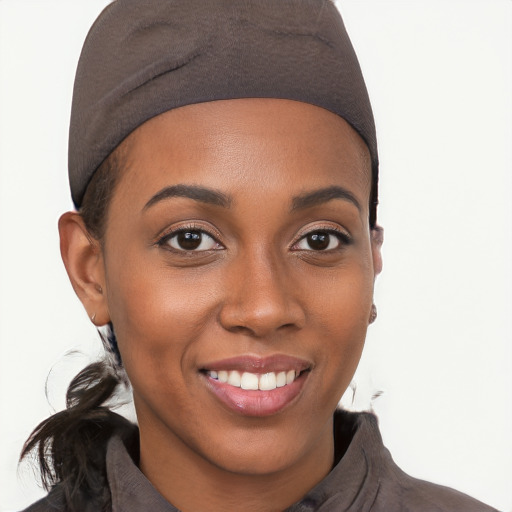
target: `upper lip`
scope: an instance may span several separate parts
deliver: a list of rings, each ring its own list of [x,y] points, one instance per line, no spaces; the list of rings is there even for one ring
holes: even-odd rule
[[[293,370],[300,372],[311,369],[312,364],[305,360],[297,357],[281,354],[277,354],[269,356],[262,357],[251,355],[246,355],[228,358],[204,364],[201,368],[204,371],[226,371],[235,370],[241,372],[247,372],[260,374]]]

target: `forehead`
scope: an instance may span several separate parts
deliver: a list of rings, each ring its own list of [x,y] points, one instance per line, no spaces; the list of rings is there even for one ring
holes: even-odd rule
[[[362,139],[348,123],[340,117],[322,108],[296,101],[276,99],[238,99],[217,101],[186,106],[162,114],[143,124],[129,136],[121,146],[123,155],[122,176],[118,187],[128,193],[150,194],[172,182],[204,185],[235,192],[256,190],[268,194],[284,188],[297,192],[304,188],[338,183],[351,188],[354,193],[364,197],[370,194],[371,168],[369,152]]]

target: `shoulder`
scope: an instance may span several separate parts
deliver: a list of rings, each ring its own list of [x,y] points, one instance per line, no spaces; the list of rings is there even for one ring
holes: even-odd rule
[[[377,479],[377,490],[375,498],[375,508],[372,508],[372,512],[388,512],[392,510],[404,512],[497,512],[495,509],[463,493],[448,487],[436,484],[412,477],[403,471],[394,461],[388,449],[383,445],[378,426],[378,420],[373,414],[363,413],[358,417],[359,421],[366,424],[366,428],[373,431],[373,450],[364,445],[363,450],[374,459],[370,466],[374,466],[375,475]]]
[[[21,512],[66,512],[66,509],[64,495],[60,487],[58,485],[52,489],[47,496],[34,503],[27,508]]]
[[[86,493],[84,493],[80,490],[76,490],[71,499],[67,499],[63,485],[59,483],[53,487],[49,493],[44,497],[20,512],[70,512],[71,510],[83,512],[99,512],[102,510],[111,510],[110,504],[106,506],[98,503],[97,496],[92,497]],[[109,488],[103,490],[110,495]],[[73,506],[73,499],[77,500]],[[77,495],[80,498],[76,499]]]
[[[389,510],[385,504],[391,502],[399,500],[400,506],[397,510],[405,512],[414,511],[437,512],[497,512],[495,509],[463,493],[448,487],[429,482],[412,477],[401,470],[392,460],[386,473],[388,478],[384,478],[379,487],[378,497],[385,507],[376,507],[375,512]]]
[[[346,510],[371,510],[371,512],[497,512],[496,510],[467,495],[447,487],[424,481],[410,476],[400,469],[383,443],[379,430],[377,417],[370,413],[354,413],[340,410],[335,413],[334,433],[337,456],[337,464],[331,472],[307,497],[310,501],[314,501],[316,506],[315,510],[323,511]]]

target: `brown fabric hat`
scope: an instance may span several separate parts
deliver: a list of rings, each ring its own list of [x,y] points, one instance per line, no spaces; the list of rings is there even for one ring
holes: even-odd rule
[[[69,174],[72,197],[76,207],[80,207],[87,186],[98,167],[126,136],[150,118],[169,110],[189,104],[234,98],[281,98],[301,101],[322,107],[344,118],[361,136],[370,150],[373,176],[373,192],[370,222],[374,226],[377,191],[378,154],[372,109],[358,61],[340,15],[331,0],[116,0],[104,9],[90,30],[83,47],[75,79],[69,138]]]

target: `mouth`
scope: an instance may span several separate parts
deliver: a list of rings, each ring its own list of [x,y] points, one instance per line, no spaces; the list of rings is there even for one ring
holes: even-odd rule
[[[211,370],[205,372],[208,377],[221,383],[227,384],[230,386],[247,390],[271,391],[275,389],[290,385],[299,377],[302,372],[294,370],[275,372],[271,372],[260,374],[249,372],[240,372],[236,370],[225,371],[224,369],[219,371]]]
[[[297,400],[303,389],[312,366],[309,362],[288,356],[275,356],[267,358],[257,358],[248,356],[220,361],[206,365],[200,372],[204,377],[207,387],[220,402],[231,411],[246,416],[267,416],[276,414],[289,407]]]

